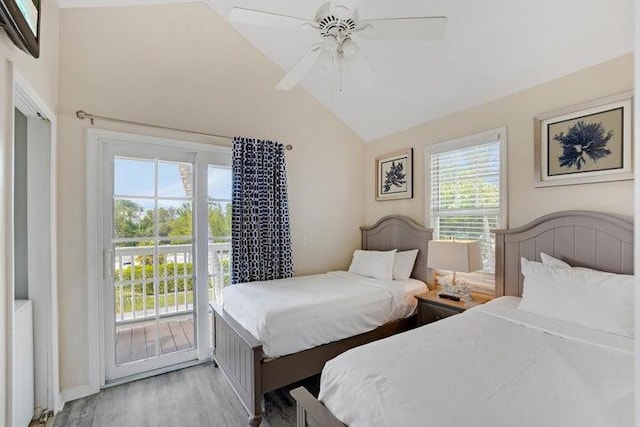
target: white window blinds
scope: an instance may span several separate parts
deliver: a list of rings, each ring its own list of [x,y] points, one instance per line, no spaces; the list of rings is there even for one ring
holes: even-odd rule
[[[427,152],[427,178],[430,184],[430,193],[429,208],[431,225],[434,229],[436,238],[473,239],[481,242],[484,271],[493,273],[495,268],[495,240],[489,229],[503,227],[504,209],[501,192],[502,170],[501,160],[503,156],[499,133],[484,138],[470,137],[468,141],[460,140],[450,144],[439,144],[438,149]]]

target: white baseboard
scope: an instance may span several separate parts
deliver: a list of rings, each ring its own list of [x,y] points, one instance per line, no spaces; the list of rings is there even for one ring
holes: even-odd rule
[[[55,403],[54,414],[56,414],[62,411],[65,403],[65,400],[63,400],[63,394],[59,392],[54,400]]]
[[[61,400],[60,411],[63,408],[65,403],[84,397],[97,393],[100,389],[96,390],[90,385],[85,385],[63,390],[61,393]]]

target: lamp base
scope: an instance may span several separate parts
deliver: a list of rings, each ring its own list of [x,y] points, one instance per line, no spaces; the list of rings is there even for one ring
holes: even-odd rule
[[[446,277],[439,280],[440,284],[442,288],[443,294],[453,295],[458,297],[466,303],[470,303],[472,300],[471,292],[469,286],[467,282],[464,278],[457,278],[454,273],[450,276]]]

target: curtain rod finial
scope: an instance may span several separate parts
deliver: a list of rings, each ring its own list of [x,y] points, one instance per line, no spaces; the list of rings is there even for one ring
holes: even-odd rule
[[[77,110],[75,114],[78,119],[83,120],[88,118],[88,120],[89,118],[92,126],[94,123],[94,119],[91,114],[88,113],[83,110]]]
[[[293,146],[291,144],[287,144],[286,146],[285,144],[285,148],[288,152],[289,151],[293,150]]]

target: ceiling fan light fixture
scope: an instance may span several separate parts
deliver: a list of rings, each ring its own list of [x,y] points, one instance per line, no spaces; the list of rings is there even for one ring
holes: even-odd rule
[[[330,34],[323,36],[323,45],[326,51],[330,53],[334,54],[338,49],[339,44],[337,39],[334,35]]]
[[[358,45],[350,38],[348,38],[343,42],[341,51],[345,59],[349,60],[357,57],[360,53],[360,49]]]

